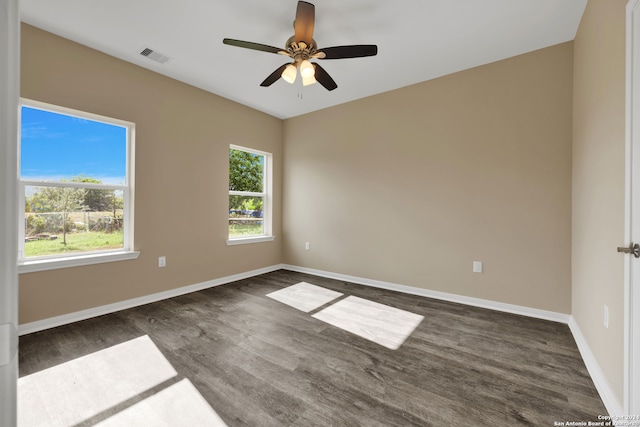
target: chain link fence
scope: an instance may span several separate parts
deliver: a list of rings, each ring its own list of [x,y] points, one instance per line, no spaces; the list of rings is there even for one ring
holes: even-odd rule
[[[112,212],[99,212],[82,211],[78,212],[68,212],[66,215],[66,222],[63,220],[64,216],[62,212],[51,212],[25,213],[25,240],[55,239],[58,235],[63,233],[63,230],[68,233],[77,232],[86,232],[97,231],[110,233],[120,231],[123,226],[123,220],[122,211],[114,213]]]

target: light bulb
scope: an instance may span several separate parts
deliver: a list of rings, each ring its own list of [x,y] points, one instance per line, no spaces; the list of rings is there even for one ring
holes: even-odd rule
[[[300,65],[300,73],[303,78],[313,77],[315,73],[315,69],[311,63],[307,60],[303,60]]]
[[[289,64],[284,70],[281,75],[282,78],[287,82],[291,84],[295,82],[297,74],[297,69],[294,64]]]

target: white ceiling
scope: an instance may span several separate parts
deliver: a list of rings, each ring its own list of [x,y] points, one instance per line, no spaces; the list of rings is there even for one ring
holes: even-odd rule
[[[293,86],[281,80],[267,88],[258,86],[270,73],[289,60],[284,56],[223,45],[222,39],[227,37],[281,47],[292,34],[297,0],[20,0],[21,15],[24,22],[141,66],[283,119],[428,80],[437,77],[571,40],[575,37],[587,0],[328,0],[313,0],[316,15],[314,37],[320,48],[353,44],[378,44],[378,55],[374,57],[318,61],[339,86],[331,93],[318,84],[303,88],[298,78]],[[146,46],[171,59],[162,65],[139,54]]]

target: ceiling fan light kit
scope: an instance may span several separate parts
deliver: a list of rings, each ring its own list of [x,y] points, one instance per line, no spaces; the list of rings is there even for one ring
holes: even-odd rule
[[[223,43],[228,45],[282,55],[290,57],[295,62],[285,64],[278,68],[260,84],[264,87],[268,87],[280,78],[291,84],[295,82],[299,68],[303,86],[307,86],[318,82],[329,91],[336,89],[338,85],[319,64],[310,62],[310,59],[332,59],[355,58],[377,55],[377,45],[352,45],[331,47],[319,50],[313,36],[315,16],[315,6],[309,2],[299,1],[297,7],[294,25],[294,35],[286,41],[286,50],[267,45],[239,40],[224,38]]]

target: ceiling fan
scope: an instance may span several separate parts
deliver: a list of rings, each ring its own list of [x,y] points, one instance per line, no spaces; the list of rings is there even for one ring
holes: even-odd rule
[[[312,38],[313,34],[315,17],[315,5],[300,0],[297,5],[296,15],[294,23],[294,35],[287,40],[285,49],[257,43],[226,38],[222,39],[224,44],[260,51],[279,54],[292,58],[294,62],[284,64],[267,77],[259,86],[269,87],[281,77],[289,83],[293,84],[299,71],[305,86],[318,82],[329,91],[336,89],[337,85],[328,73],[317,63],[311,63],[309,59],[337,59],[373,56],[377,55],[377,45],[354,45],[338,46],[318,49],[316,41]]]

